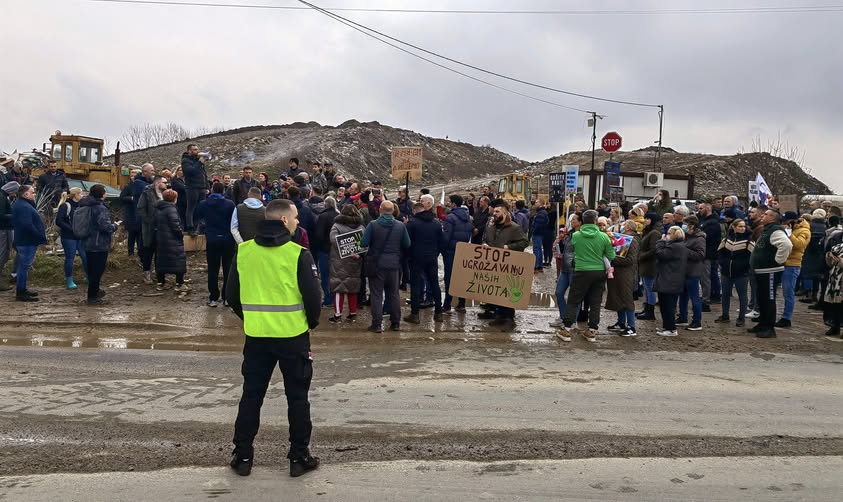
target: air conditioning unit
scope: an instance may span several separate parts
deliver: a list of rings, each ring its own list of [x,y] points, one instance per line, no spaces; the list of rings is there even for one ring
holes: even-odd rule
[[[662,187],[664,183],[664,173],[658,172],[646,172],[644,178],[644,187]]]

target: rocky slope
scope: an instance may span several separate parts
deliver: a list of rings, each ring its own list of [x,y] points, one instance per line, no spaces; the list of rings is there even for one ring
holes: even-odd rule
[[[694,175],[695,196],[718,196],[724,194],[735,194],[743,198],[747,197],[748,181],[756,178],[757,173],[761,173],[774,194],[828,194],[833,193],[827,185],[804,171],[796,163],[764,153],[739,154],[728,156],[677,152],[670,148],[663,148],[660,161],[661,170],[667,174]],[[529,168],[531,172],[544,173],[561,171],[563,165],[579,165],[581,172],[589,170],[591,166],[591,151],[572,152],[545,160]],[[629,152],[619,152],[613,155],[613,160],[622,162],[622,172],[642,172],[655,171],[655,148],[650,148]],[[609,155],[599,150],[594,157],[597,170],[602,170],[603,163],[609,159]]]
[[[158,167],[175,165],[189,143],[197,143],[202,151],[210,152],[213,156],[207,165],[211,174],[236,174],[241,166],[248,164],[257,172],[265,171],[273,177],[286,170],[289,157],[297,157],[303,162],[307,160],[332,161],[338,171],[350,177],[365,180],[380,179],[387,184],[391,184],[391,146],[424,146],[424,166],[423,183],[439,183],[484,175],[505,173],[526,167],[526,162],[490,147],[479,147],[466,143],[427,137],[415,132],[382,125],[376,122],[362,123],[350,120],[336,127],[324,126],[314,122],[275,126],[261,126],[238,129],[147,149],[122,153],[121,163],[139,165],[145,162],[152,162]]]

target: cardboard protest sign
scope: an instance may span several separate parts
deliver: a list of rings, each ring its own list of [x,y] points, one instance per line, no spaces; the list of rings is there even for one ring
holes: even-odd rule
[[[422,176],[423,147],[393,147],[391,152],[392,168],[392,178],[398,180],[403,180],[408,173],[411,180],[420,180]]]
[[[779,195],[778,198],[780,207],[779,208],[782,213],[788,211],[798,212],[798,204],[797,195]]]
[[[516,309],[527,309],[530,300],[535,260],[533,254],[498,248],[487,247],[461,242],[457,244],[449,292],[454,297],[463,298]]]
[[[350,257],[356,254],[361,254],[366,252],[368,248],[363,248],[362,243],[363,233],[363,228],[342,234],[336,235],[336,241],[338,248],[340,258],[343,259]]]

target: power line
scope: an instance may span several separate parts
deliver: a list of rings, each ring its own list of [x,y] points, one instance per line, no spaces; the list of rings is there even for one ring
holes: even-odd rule
[[[335,12],[400,13],[421,14],[489,15],[518,15],[583,16],[662,15],[709,14],[770,14],[793,13],[820,13],[843,12],[843,5],[819,5],[815,6],[794,6],[772,7],[676,9],[614,10],[473,10],[376,8],[330,7],[324,9]],[[193,1],[147,0],[86,0],[92,2],[123,4],[137,4],[179,6],[282,10],[306,10],[310,7],[254,4],[214,3]]]
[[[563,94],[571,96],[600,101],[621,104],[643,107],[659,108],[662,105],[619,100],[599,97],[555,88],[527,81],[492,71],[479,67],[448,57],[401,40],[353,21],[303,0],[297,0],[301,3],[308,6],[313,9],[345,24],[351,24],[367,31],[422,52],[453,63],[484,73],[525,85]]]
[[[592,115],[596,112],[590,111],[565,105],[530,95],[490,82],[460,71],[415,53],[381,38],[375,35],[355,26],[341,17],[329,12],[326,14],[332,17],[339,22],[363,34],[419,59],[472,80],[494,88],[530,99],[536,101],[562,108],[587,114]]]

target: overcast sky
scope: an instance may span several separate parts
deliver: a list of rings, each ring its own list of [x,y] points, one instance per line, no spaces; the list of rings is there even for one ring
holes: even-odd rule
[[[6,20],[0,55],[0,150],[26,149],[42,144],[54,130],[117,139],[130,125],[173,121],[187,127],[234,127],[313,120],[334,126],[348,119],[371,120],[431,135],[490,145],[527,160],[536,161],[566,152],[591,148],[585,114],[537,102],[491,88],[430,65],[369,38],[314,11],[298,11],[112,4],[78,0],[0,0],[0,19]],[[343,16],[433,51],[529,81],[585,94],[666,105],[664,144],[680,151],[731,154],[751,147],[752,137],[782,138],[805,153],[805,165],[838,192],[843,191],[843,96],[843,51],[839,46],[843,12],[771,14],[545,15],[457,15],[342,12]],[[696,8],[699,1],[545,0],[313,0],[322,6],[445,9],[630,10]],[[586,100],[495,80],[499,84],[555,102],[604,114],[597,136],[614,129],[623,136],[625,151],[646,146],[658,138],[657,110]],[[812,0],[710,0],[707,7],[807,6],[819,4]],[[229,3],[296,5],[295,0],[225,0]]]

